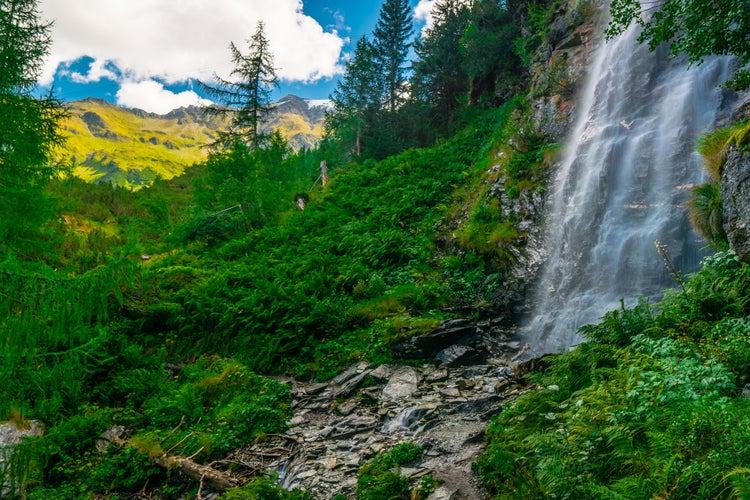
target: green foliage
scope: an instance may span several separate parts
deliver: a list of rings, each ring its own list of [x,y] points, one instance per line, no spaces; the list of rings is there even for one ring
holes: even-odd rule
[[[386,112],[391,114],[395,112],[402,99],[406,84],[405,71],[408,53],[411,46],[410,39],[414,30],[410,4],[407,0],[385,0],[380,9],[378,20],[373,31],[373,41],[374,55],[380,71],[383,86],[381,92]]]
[[[458,110],[465,98],[469,83],[469,77],[464,67],[464,62],[461,51],[461,41],[469,24],[469,7],[463,3],[453,0],[441,0],[433,5],[433,24],[414,45],[418,58],[414,64],[414,73],[412,77],[412,96],[419,96],[419,100],[429,104],[428,120],[435,132],[445,134],[450,132]]]
[[[310,498],[307,493],[299,490],[288,491],[280,486],[276,477],[262,477],[253,479],[240,488],[231,489],[220,496],[220,500],[306,500]]]
[[[724,249],[728,248],[727,236],[724,230],[723,223],[723,203],[719,182],[712,181],[694,187],[692,191],[692,197],[688,206],[688,213],[690,222],[697,232],[716,247],[720,249]]]
[[[742,444],[747,438],[750,404],[739,396],[739,388],[748,380],[747,336],[747,304],[748,268],[728,252],[705,260],[703,270],[691,277],[684,292],[672,294],[653,307],[642,301],[634,308],[607,313],[600,324],[583,327],[580,332],[590,340],[568,353],[556,356],[546,371],[533,377],[542,388],[522,396],[494,420],[488,431],[488,448],[477,464],[482,478],[495,498],[567,497],[572,498],[715,498],[724,496],[731,487],[740,492],[744,474],[737,465],[749,463],[750,455]]]
[[[248,53],[244,55],[234,43],[230,42],[232,61],[235,66],[230,76],[235,79],[227,80],[215,75],[215,86],[201,83],[202,88],[219,104],[208,108],[210,112],[222,116],[228,115],[232,118],[229,129],[221,133],[212,146],[219,149],[231,148],[237,143],[242,143],[254,150],[262,145],[264,137],[260,130],[262,123],[271,109],[271,92],[278,84],[270,45],[265,33],[265,24],[259,21],[253,34],[248,41]]]
[[[686,54],[692,63],[700,63],[707,57],[713,55],[731,55],[740,59],[740,65],[729,85],[739,90],[750,87],[750,71],[745,67],[750,61],[750,47],[747,42],[750,31],[750,24],[747,18],[747,6],[744,0],[730,0],[716,4],[699,0],[666,0],[657,7],[651,7],[649,3],[636,0],[614,0],[610,5],[611,21],[606,33],[608,37],[612,37],[626,30],[633,21],[643,28],[638,40],[648,43],[650,49],[654,50],[663,43],[669,43],[672,55]]]
[[[358,474],[356,499],[361,500],[375,500],[386,499],[393,500],[410,498],[408,478],[401,476],[398,472],[398,468],[402,465],[408,464],[421,458],[422,449],[418,446],[408,442],[397,445],[388,452],[375,458],[361,467]]]
[[[43,188],[55,171],[52,161],[52,151],[61,141],[58,122],[65,114],[59,102],[52,97],[36,98],[32,94],[50,46],[49,25],[40,22],[35,0],[7,0],[0,3],[0,121],[2,128],[0,135],[0,242],[0,258],[12,253],[29,258],[37,258],[44,247],[45,232],[42,227],[53,218],[54,208]]]
[[[692,189],[692,197],[688,206],[688,214],[693,228],[714,246],[722,251],[728,248],[727,238],[723,225],[723,202],[721,192],[721,177],[728,149],[734,147],[745,148],[750,126],[747,122],[740,122],[732,126],[717,129],[699,139],[698,151],[703,158],[704,167],[711,180]]]
[[[470,78],[469,103],[478,103],[483,96],[493,103],[498,97],[507,98],[514,94],[520,78],[521,63],[514,49],[514,40],[519,35],[520,27],[515,23],[514,14],[508,3],[489,0],[474,1],[471,10],[471,20],[461,39],[462,66]]]
[[[173,452],[189,456],[201,451],[204,457],[220,456],[252,440],[259,434],[282,432],[285,428],[285,420],[289,415],[289,391],[287,386],[255,375],[241,364],[216,358],[200,358],[196,364],[184,367],[176,381],[164,384],[162,390],[154,393],[144,403],[142,410],[143,416],[152,428],[144,437],[159,437],[163,449],[173,448]],[[180,425],[179,431],[167,434]]]
[[[449,305],[452,298],[438,268],[430,263],[433,226],[440,214],[437,205],[448,200],[455,186],[463,182],[492,132],[497,113],[487,113],[486,121],[468,129],[451,141],[433,149],[411,150],[381,162],[356,165],[336,171],[325,190],[312,193],[307,209],[279,217],[283,224],[266,223],[260,230],[242,231],[224,245],[218,237],[211,252],[201,245],[194,256],[180,255],[187,267],[214,270],[180,288],[144,285],[154,293],[146,298],[149,304],[173,304],[180,317],[175,324],[161,320],[176,333],[175,352],[187,354],[196,350],[230,355],[254,370],[265,372],[287,370],[327,378],[335,367],[358,359],[389,360],[387,344],[394,337],[390,324],[416,324],[409,319],[422,315],[435,322],[446,315],[439,310]],[[145,283],[162,282],[166,276],[162,271],[178,262],[151,264]]]
[[[514,46],[514,51],[521,61],[523,66],[528,67],[531,65],[535,52],[546,38],[550,27],[553,16],[561,3],[558,1],[544,1],[540,2],[529,2],[527,5],[527,13],[525,25],[525,35],[517,37],[513,40]]]

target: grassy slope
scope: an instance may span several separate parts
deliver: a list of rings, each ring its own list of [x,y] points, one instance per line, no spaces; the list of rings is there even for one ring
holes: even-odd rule
[[[195,108],[179,116],[148,114],[119,107],[99,99],[87,99],[69,104],[70,117],[62,124],[68,141],[59,154],[72,160],[75,175],[87,181],[106,182],[128,187],[139,187],[150,184],[156,177],[170,179],[180,175],[189,167],[204,160],[207,152],[204,146],[214,141],[216,131],[226,128],[226,120],[206,117]],[[322,123],[309,123],[302,115],[294,113],[284,113],[270,116],[267,126],[279,131],[295,149],[317,143],[323,135]],[[88,123],[83,117],[88,113]]]
[[[157,176],[168,179],[182,174],[186,168],[204,159],[206,152],[203,146],[211,141],[214,131],[207,124],[188,119],[167,118],[163,116],[141,115],[99,100],[84,100],[70,104],[71,116],[64,122],[64,129],[68,139],[62,154],[70,157],[73,162],[75,175],[89,181],[110,181],[117,185],[136,186],[149,183]],[[104,127],[89,127],[82,117],[86,113],[96,113]]]
[[[330,186],[313,194],[307,210],[290,214],[283,223],[247,233],[241,226],[230,240],[179,242],[172,212],[182,188],[166,181],[136,192],[104,185],[90,185],[73,178],[60,183],[58,194],[82,200],[69,208],[71,216],[120,225],[119,237],[111,238],[107,227],[76,226],[82,242],[59,250],[86,273],[66,276],[48,269],[34,277],[11,262],[2,263],[2,293],[29,299],[6,303],[0,330],[7,355],[0,374],[18,382],[3,389],[7,397],[0,402],[0,417],[41,418],[48,432],[41,440],[30,440],[17,459],[15,477],[23,479],[29,498],[91,498],[115,492],[135,492],[145,487],[159,488],[164,498],[177,498],[187,490],[184,483],[151,466],[147,457],[175,446],[172,452],[206,463],[265,432],[277,432],[282,428],[289,395],[276,384],[260,381],[247,370],[290,371],[326,379],[346,364],[359,359],[388,360],[388,341],[434,325],[446,314],[439,309],[452,301],[457,284],[472,289],[484,282],[483,258],[459,247],[448,268],[433,246],[434,225],[447,211],[454,190],[482,173],[510,111],[510,107],[487,113],[451,141],[431,149],[412,150],[382,162],[351,165],[333,172]],[[103,454],[93,451],[95,437],[114,424],[129,429],[131,446]],[[143,263],[139,255],[147,238],[163,238],[162,251]],[[469,270],[474,275],[470,283],[461,281]],[[32,463],[44,463],[42,470],[30,467]]]

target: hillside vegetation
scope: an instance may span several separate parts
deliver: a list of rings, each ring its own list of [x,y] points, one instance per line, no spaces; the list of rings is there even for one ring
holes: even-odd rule
[[[0,136],[0,346],[0,419],[17,430],[45,430],[0,453],[2,496],[27,499],[202,498],[211,488],[224,498],[307,499],[306,492],[285,490],[232,453],[284,431],[292,413],[290,391],[279,375],[322,381],[360,360],[374,365],[394,361],[390,344],[454,318],[513,320],[517,311],[506,301],[513,274],[536,221],[529,205],[541,201],[557,146],[535,123],[528,70],[520,66],[545,41],[560,3],[437,2],[436,23],[417,45],[418,61],[410,75],[397,51],[411,27],[407,1],[387,0],[373,40],[362,39],[346,71],[325,124],[325,137],[315,149],[294,149],[281,133],[263,134],[257,148],[239,140],[204,157],[199,142],[211,139],[205,121],[188,109],[163,117],[128,112],[91,100],[62,122],[59,103],[30,96],[49,39],[36,18],[34,0],[17,0],[22,21],[3,10],[0,37],[0,60],[22,61],[0,74],[0,117],[9,130]],[[495,416],[487,433],[487,451],[477,465],[488,492],[498,498],[710,498],[748,495],[748,404],[741,392],[750,379],[749,268],[728,251],[706,260],[703,269],[660,302],[607,313],[600,325],[582,327],[589,341],[569,353],[542,360],[543,370],[529,377],[540,386]],[[393,471],[422,452],[407,442],[372,458],[361,469],[357,499],[424,498],[436,486],[428,479],[416,487]],[[116,181],[91,183],[49,167],[64,146],[75,158],[82,178]],[[388,39],[387,22],[397,24],[398,39]],[[239,479],[240,489],[221,481],[225,474]],[[326,162],[330,179],[324,186],[321,162]],[[117,144],[135,146],[127,154]]]

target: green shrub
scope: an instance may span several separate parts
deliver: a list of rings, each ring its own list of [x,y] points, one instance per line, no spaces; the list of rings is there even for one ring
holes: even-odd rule
[[[411,497],[408,478],[402,476],[397,472],[400,466],[416,461],[422,456],[422,449],[418,446],[408,442],[397,445],[385,454],[380,455],[360,468],[358,474],[356,498],[360,500],[403,499],[407,500]]]
[[[740,263],[732,253],[724,253],[705,259],[703,269],[691,277],[682,292],[669,294],[662,302],[651,306],[641,300],[636,307],[607,313],[601,323],[580,329],[589,341],[567,353],[553,357],[544,372],[531,377],[541,388],[521,396],[495,418],[487,432],[488,446],[477,465],[484,483],[495,498],[721,498],[731,490],[739,492],[747,474],[736,464],[747,464],[750,456],[747,446],[750,401],[737,397],[749,374],[747,309],[748,266]]]

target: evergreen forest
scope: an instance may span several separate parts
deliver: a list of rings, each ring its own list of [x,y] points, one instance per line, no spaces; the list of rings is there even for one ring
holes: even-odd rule
[[[36,82],[52,41],[35,0],[0,0],[0,420],[24,429],[39,425],[44,431],[0,452],[0,498],[37,499],[205,498],[205,488],[220,492],[220,498],[305,499],[307,492],[282,490],[273,475],[248,473],[241,487],[206,486],[211,471],[237,448],[285,431],[292,412],[288,378],[324,382],[361,360],[376,365],[395,362],[391,345],[454,318],[518,320],[517,299],[507,297],[514,266],[529,238],[527,200],[543,197],[563,145],[537,123],[532,103],[539,95],[573,91],[554,71],[542,85],[533,69],[550,38],[554,19],[567,8],[563,0],[436,0],[433,27],[416,34],[407,0],[384,0],[373,35],[359,39],[333,95],[324,138],[316,148],[294,151],[278,133],[260,133],[274,82],[272,57],[260,22],[246,47],[231,46],[236,80],[202,83],[221,104],[209,112],[229,115],[229,128],[208,146],[207,159],[171,180],[158,179],[139,191],[74,177],[59,125],[67,109],[53,94],[38,96]],[[750,125],[742,121],[704,137],[700,146],[710,174],[690,205],[690,219],[716,252],[694,276],[675,275],[675,286],[658,304],[642,300],[634,307],[605,312],[600,323],[580,329],[587,341],[568,353],[546,357],[526,379],[535,387],[488,421],[485,452],[474,465],[490,498],[750,498],[750,400],[742,394],[750,376],[750,268],[730,250],[722,228],[718,174],[726,147],[748,148]],[[673,49],[698,60],[708,54],[733,54],[747,64],[747,14],[739,0],[731,0],[702,26],[697,19],[670,32],[670,17],[644,31],[643,43],[680,41]],[[431,490],[398,476],[398,467],[418,457],[420,449],[407,443],[369,460],[361,469],[357,499],[426,498]],[[706,32],[740,9],[726,46],[709,47],[702,41]],[[613,31],[631,22],[633,2],[614,2]],[[664,11],[676,19],[697,0],[666,0]],[[579,20],[598,14],[596,2],[578,1]],[[120,427],[123,431],[101,446],[103,432]],[[741,88],[748,75],[740,70],[733,83]]]

